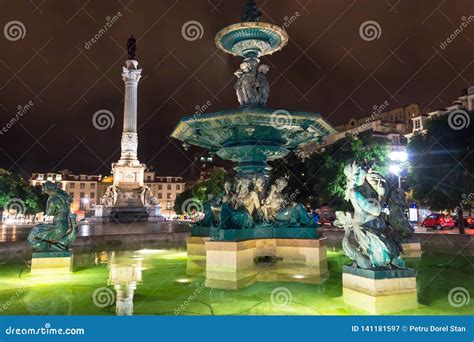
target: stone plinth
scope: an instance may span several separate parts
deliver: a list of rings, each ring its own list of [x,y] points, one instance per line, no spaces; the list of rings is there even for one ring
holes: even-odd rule
[[[227,241],[205,241],[206,257],[206,284],[210,287],[232,289],[237,289],[246,286],[246,284],[253,281],[252,279],[255,275],[255,265],[254,260],[256,256],[256,240],[250,240],[246,241],[235,242]]]
[[[418,308],[415,270],[410,269],[396,270],[375,270],[361,269],[348,266],[344,266],[343,271],[343,296],[345,304],[352,306],[371,314],[389,314]]]
[[[301,261],[308,265],[314,265],[318,267],[323,267],[327,266],[327,238],[322,238],[320,239],[275,239],[275,250],[277,258],[281,258],[285,262]]]
[[[417,242],[407,242],[401,244],[403,249],[403,256],[409,258],[421,258],[422,254],[421,243]]]
[[[203,241],[206,254],[206,278],[207,286],[212,287],[230,289],[238,289],[254,283],[260,279],[264,281],[301,281],[311,283],[320,283],[321,279],[327,277],[326,239],[260,239],[240,241],[207,241],[200,237],[190,237],[188,241],[188,255],[201,253]],[[261,270],[257,270],[255,259],[259,257],[267,257],[276,258],[280,265],[277,271],[266,272],[264,277]],[[268,277],[274,280],[264,280]]]
[[[208,237],[192,236],[187,239],[187,253],[188,257],[199,256],[206,256],[206,253],[205,242],[210,240],[210,238]]]
[[[69,252],[43,252],[39,253],[32,253],[31,270],[31,275],[54,274],[67,274],[72,272],[72,254]]]

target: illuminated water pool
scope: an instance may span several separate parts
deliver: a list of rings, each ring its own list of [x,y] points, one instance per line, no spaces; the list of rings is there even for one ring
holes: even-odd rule
[[[253,285],[237,290],[225,290],[206,287],[204,271],[197,266],[202,260],[188,260],[185,249],[116,251],[85,253],[74,256],[74,273],[64,276],[31,276],[27,264],[8,264],[0,266],[0,313],[6,315],[113,315],[117,314],[190,315],[347,315],[364,313],[346,306],[342,299],[341,268],[349,260],[339,251],[328,252],[328,276],[318,283],[307,281],[305,274],[294,273],[284,281],[276,280],[284,278],[267,276],[276,272],[280,275],[286,271],[277,264],[265,263],[260,265],[260,275]],[[474,293],[474,259],[462,256],[434,255],[423,255],[422,259],[408,261],[408,265],[418,271],[417,281],[420,309],[396,313],[398,314],[434,315],[438,314],[455,315],[474,315],[474,306],[472,301],[460,307],[451,306],[447,298],[451,289],[459,287]]]

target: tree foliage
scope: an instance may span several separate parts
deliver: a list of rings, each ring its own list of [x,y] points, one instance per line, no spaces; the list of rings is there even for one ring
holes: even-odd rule
[[[449,115],[439,116],[426,121],[426,133],[416,133],[408,145],[410,164],[409,180],[413,191],[412,195],[415,200],[436,210],[449,210],[462,206],[464,210],[469,208],[469,200],[465,200],[468,196],[471,197],[474,190],[474,157],[473,153],[474,141],[472,126],[474,118],[473,112],[469,113],[471,125],[460,129],[453,129],[449,124]]]
[[[210,178],[202,182],[198,183],[193,187],[184,191],[177,196],[175,201],[174,210],[178,215],[183,214],[183,203],[187,200],[191,198],[202,203],[206,202],[210,197],[218,196],[222,196],[224,192],[224,185],[226,178],[225,172],[219,168],[215,168],[211,173]]]
[[[41,188],[39,187],[30,186],[23,178],[4,169],[0,169],[0,209],[7,207],[9,202],[17,199],[23,201],[25,212],[22,214],[35,214],[42,211],[45,211],[47,196],[43,194]]]
[[[343,200],[346,178],[343,171],[345,166],[354,162],[366,165],[372,165],[381,174],[386,175],[387,148],[385,139],[381,140],[374,139],[372,134],[363,132],[356,137],[350,135],[338,141],[311,155],[308,160],[303,161],[293,154],[280,161],[272,162],[273,169],[271,175],[273,179],[285,176],[288,180],[288,192],[298,193],[297,201],[315,208],[327,205],[339,210],[347,210],[351,206]]]

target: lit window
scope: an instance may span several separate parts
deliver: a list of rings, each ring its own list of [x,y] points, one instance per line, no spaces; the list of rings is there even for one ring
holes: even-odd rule
[[[419,119],[417,120],[415,120],[415,129],[420,129],[421,127],[421,120]]]

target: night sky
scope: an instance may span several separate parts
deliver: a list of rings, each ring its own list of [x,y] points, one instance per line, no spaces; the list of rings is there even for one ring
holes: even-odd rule
[[[109,174],[111,162],[118,161],[122,126],[124,85],[120,74],[126,58],[125,45],[131,33],[137,38],[138,61],[143,69],[138,98],[139,160],[152,166],[159,175],[189,176],[191,161],[198,150],[183,151],[180,143],[168,137],[179,119],[196,111],[196,107],[211,103],[208,112],[229,109],[238,105],[233,87],[235,71],[242,60],[225,54],[214,46],[214,36],[223,27],[240,21],[244,0],[122,0],[118,1],[54,0],[1,0],[0,29],[13,21],[20,21],[20,36],[13,36],[3,30],[0,39],[0,126],[0,166],[28,177],[32,171],[48,172],[66,169],[89,174]],[[423,111],[448,106],[474,80],[474,16],[451,43],[440,45],[474,13],[473,0],[400,1],[370,0],[257,0],[263,14],[261,21],[287,26],[290,42],[283,50],[261,61],[271,66],[268,76],[272,86],[267,106],[317,112],[334,125],[371,113],[373,107],[389,101],[391,109],[417,102]],[[110,129],[98,130],[93,126],[92,117],[99,109],[113,112],[115,123]],[[202,37],[195,40],[183,39],[182,26],[190,20],[198,21],[203,27]],[[373,40],[363,40],[359,32],[360,25],[373,20],[380,26],[380,36]],[[14,117],[18,107],[30,102],[34,104],[14,125],[5,131],[5,124]],[[89,43],[108,22],[115,21],[95,43]]]

